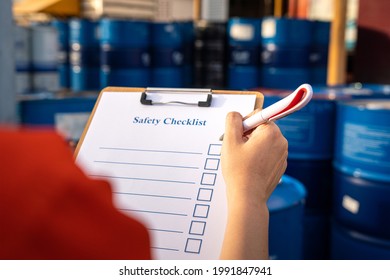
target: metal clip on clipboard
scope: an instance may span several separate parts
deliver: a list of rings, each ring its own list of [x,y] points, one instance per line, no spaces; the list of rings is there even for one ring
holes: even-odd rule
[[[143,93],[142,91],[140,102],[144,105],[166,105],[170,104],[187,105],[191,105],[201,107],[210,107],[212,99],[212,93],[211,89],[200,89],[178,88],[160,88],[148,87]],[[177,96],[179,97],[179,94],[191,94],[198,96],[199,94],[205,96],[205,100],[197,101],[187,101],[189,100],[183,101],[178,99],[172,100],[159,100],[157,97],[154,101],[152,96],[161,93],[178,94]]]

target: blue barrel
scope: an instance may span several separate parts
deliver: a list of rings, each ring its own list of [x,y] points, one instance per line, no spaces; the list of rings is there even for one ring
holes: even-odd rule
[[[112,86],[149,87],[151,80],[150,65],[151,60],[150,55],[150,42],[151,38],[150,23],[145,21],[125,20],[101,19],[101,30],[102,34],[101,41],[101,87]]]
[[[306,195],[305,187],[297,180],[284,174],[281,181],[275,189],[267,203],[270,212],[269,231],[269,254],[271,259],[302,259],[303,255],[302,250],[303,224],[304,203]]]
[[[32,50],[31,51],[32,55],[31,59],[32,63],[32,86],[34,92],[53,92],[59,90],[58,56],[58,39],[57,30],[52,26],[44,24],[38,24],[31,27]]]
[[[23,96],[19,101],[19,111],[22,124],[30,126],[54,126],[56,122],[56,115],[63,113],[88,113],[92,112],[97,96],[95,95],[81,97],[67,97],[52,95],[42,95],[36,94],[33,99],[31,96],[24,98]]]
[[[310,56],[310,60],[311,74],[310,83],[314,85],[325,85],[327,81],[327,73],[328,55],[328,51],[330,39],[330,29],[331,25],[330,22],[320,21],[313,21],[313,40],[311,48]]]
[[[296,67],[283,68],[279,67],[268,67],[262,66],[260,69],[260,75],[259,80],[262,86],[262,87],[280,89],[293,89],[299,86],[304,83],[308,83],[310,79],[310,70],[308,67],[304,68]]]
[[[58,35],[58,41],[59,47],[58,60],[59,82],[61,88],[70,88],[70,74],[69,51],[69,22],[65,20],[53,20],[52,25],[57,29]]]
[[[228,71],[228,86],[230,89],[237,90],[250,89],[258,86],[259,84],[259,71],[258,67],[242,66],[229,66]]]
[[[217,89],[226,88],[227,56],[227,27],[226,23],[221,23],[202,21],[198,21],[195,26],[194,63],[194,87],[203,87]]]
[[[313,22],[307,20],[283,18],[265,17],[262,21],[261,33],[262,38],[261,66],[259,79],[262,87],[272,88],[289,89],[297,87],[303,83],[310,83],[311,74],[310,69],[310,56],[313,37]]]
[[[312,30],[313,26],[311,22],[307,20],[286,18],[265,17],[262,21],[261,33],[262,37],[262,44],[274,44],[280,46],[285,46],[292,45],[298,47],[309,47],[313,39],[313,34]]]
[[[358,100],[347,102],[340,102],[337,107],[336,141],[335,148],[335,159],[334,164],[337,169],[347,174],[372,180],[390,182],[390,104],[390,100],[384,100],[377,99],[373,100]]]
[[[166,23],[152,23],[152,60],[153,64],[152,73],[152,85],[156,87],[183,87],[184,83],[183,71],[184,59],[184,38],[180,24],[173,22]]]
[[[390,239],[390,225],[389,221],[390,205],[390,182],[377,181],[364,179],[345,174],[336,170],[334,175],[333,206],[333,215],[335,219],[348,228],[376,237],[381,238]]]
[[[282,132],[289,142],[289,159],[301,159],[320,160],[331,159],[333,156],[333,149],[335,120],[336,106],[334,100],[330,99],[324,95],[314,95],[310,103],[300,110],[291,115],[276,121]],[[281,94],[274,94],[263,91],[264,97],[264,108],[276,102],[292,92],[290,91]]]
[[[97,91],[101,88],[100,81],[100,53],[99,24],[98,22],[85,19],[72,19],[69,24],[70,26],[70,56],[71,72],[70,76],[71,84],[71,88],[74,92],[87,91]]]
[[[168,67],[157,67],[152,69],[152,74],[153,86],[160,87],[183,87],[184,73],[182,68]]]
[[[186,21],[184,22],[180,22],[178,23],[181,29],[183,37],[183,56],[184,54],[183,63],[183,85],[186,89],[193,86],[193,70],[194,58],[193,56],[194,52],[195,30],[193,21]]]
[[[310,55],[311,47],[291,46],[280,46],[273,44],[263,44],[261,54],[261,63],[263,67],[293,68],[306,68],[310,66]]]
[[[381,239],[366,235],[350,229],[346,228],[335,222],[332,223],[331,246],[331,259],[338,260],[390,260],[390,239]]]
[[[250,89],[259,86],[259,62],[261,39],[261,19],[239,18],[231,18],[228,23],[228,32],[229,56],[228,87],[232,89]]]

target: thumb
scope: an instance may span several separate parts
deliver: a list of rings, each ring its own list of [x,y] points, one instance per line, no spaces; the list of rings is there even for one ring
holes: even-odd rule
[[[243,119],[240,113],[236,112],[229,112],[226,117],[225,128],[224,141],[226,141],[230,144],[235,144],[243,142],[243,125],[242,123]]]

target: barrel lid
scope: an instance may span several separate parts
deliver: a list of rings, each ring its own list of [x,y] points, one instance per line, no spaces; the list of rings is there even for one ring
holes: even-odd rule
[[[291,177],[287,175],[282,175],[281,181],[275,189],[268,201],[267,204],[270,212],[274,212],[286,209],[303,203],[307,193],[302,183],[296,179]]]

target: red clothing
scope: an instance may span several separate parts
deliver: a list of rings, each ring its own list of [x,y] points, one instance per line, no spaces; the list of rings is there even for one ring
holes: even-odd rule
[[[149,237],[147,231],[143,225],[116,210],[112,203],[111,189],[108,183],[103,181],[90,179],[75,165],[71,150],[62,138],[53,132],[47,131],[21,131],[2,129],[0,135],[0,259],[151,259]]]

